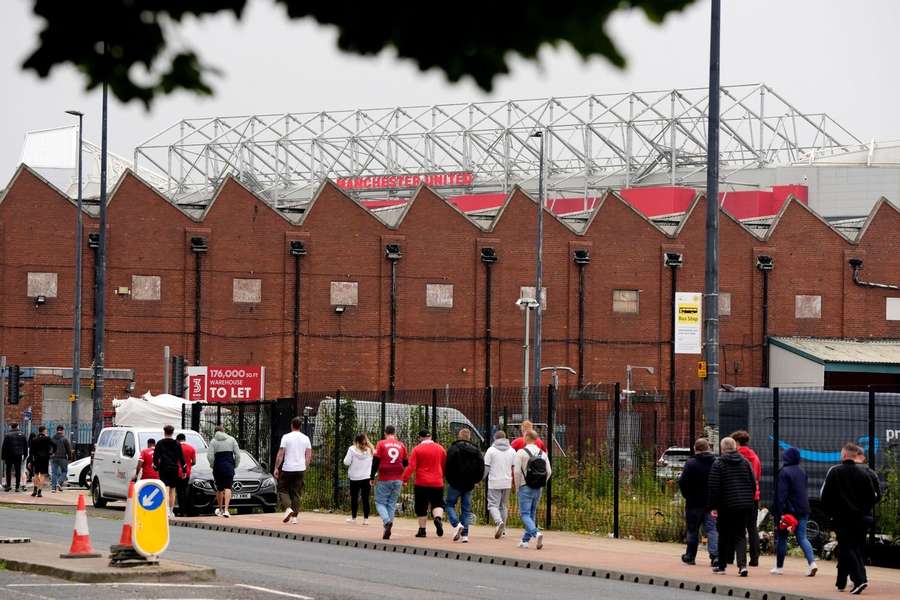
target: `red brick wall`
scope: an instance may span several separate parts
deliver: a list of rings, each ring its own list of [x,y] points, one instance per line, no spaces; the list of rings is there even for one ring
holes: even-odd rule
[[[303,239],[309,251],[302,261],[301,390],[387,388],[390,350],[390,264],[383,254],[385,243],[399,243],[397,389],[484,385],[485,266],[480,262],[480,247],[495,247],[500,260],[492,267],[493,385],[520,386],[523,315],[514,304],[521,286],[534,286],[535,203],[521,192],[513,193],[489,232],[478,228],[431,191],[421,190],[396,228],[388,227],[330,183],[324,186],[300,224],[292,224],[232,179],[225,183],[201,221],[191,219],[132,175],[126,175],[110,200],[106,368],[135,368],[137,392],[162,392],[162,346],[194,362],[194,257],[189,244],[191,235],[207,236],[210,251],[202,257],[202,364],[264,364],[267,368],[267,397],[291,394],[294,261],[288,253],[288,240]],[[590,248],[592,261],[586,268],[585,382],[623,381],[626,363],[654,366],[657,374],[637,376],[639,387],[669,388],[670,273],[661,260],[663,251],[683,252],[685,265],[678,272],[679,291],[703,291],[705,200],[697,200],[677,235],[667,236],[614,194],[607,196],[582,236],[549,215],[544,216],[544,284],[548,290],[548,308],[544,315],[544,364],[578,365],[577,269],[571,260],[574,248]],[[726,215],[721,218],[721,290],[732,294],[732,315],[721,317],[722,381],[751,386],[761,382],[761,279],[754,256],[766,252],[777,259],[770,280],[770,334],[900,338],[900,323],[885,321],[884,297],[900,294],[854,286],[847,260],[853,256],[865,259],[864,279],[897,283],[900,278],[900,214],[892,205],[880,203],[858,244],[847,241],[797,202],[789,204],[766,240],[757,238]],[[25,168],[10,184],[0,204],[0,318],[0,347],[10,363],[26,366],[67,366],[71,360],[73,233],[74,205]],[[28,271],[58,272],[59,295],[37,309],[24,291]],[[83,367],[90,366],[93,305],[93,255],[85,243]],[[118,286],[131,287],[132,274],[161,276],[161,301],[141,301],[113,292]],[[332,280],[359,282],[359,304],[337,315],[328,297]],[[262,301],[258,304],[232,303],[232,284],[235,277],[262,279]],[[641,290],[638,316],[612,313],[612,291],[619,288]],[[429,282],[454,285],[452,309],[425,307],[425,287]],[[822,295],[822,319],[794,319],[795,294]],[[696,356],[678,356],[676,374],[678,388],[697,387]],[[86,231],[96,230],[96,220],[85,218]],[[574,385],[576,377],[566,375],[561,383]]]

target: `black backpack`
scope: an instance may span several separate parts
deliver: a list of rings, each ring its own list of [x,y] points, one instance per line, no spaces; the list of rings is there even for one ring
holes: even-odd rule
[[[537,454],[533,454],[526,448],[523,449],[529,456],[524,472],[525,482],[528,487],[535,489],[539,489],[546,486],[548,478],[546,461],[543,455],[539,450]]]

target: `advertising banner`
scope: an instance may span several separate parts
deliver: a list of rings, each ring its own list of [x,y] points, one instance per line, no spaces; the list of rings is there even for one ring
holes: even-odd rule
[[[263,400],[265,395],[265,366],[190,366],[187,370],[187,399],[193,401],[228,403]]]
[[[677,292],[675,299],[675,354],[700,354],[702,347],[702,294],[694,292]]]

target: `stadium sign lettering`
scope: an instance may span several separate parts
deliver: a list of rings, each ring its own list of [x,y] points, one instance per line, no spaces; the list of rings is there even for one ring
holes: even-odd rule
[[[337,178],[337,185],[341,188],[347,190],[382,190],[404,188],[414,188],[424,184],[431,187],[471,186],[475,180],[472,172],[452,172],[450,173],[416,174],[400,175],[368,176]]]

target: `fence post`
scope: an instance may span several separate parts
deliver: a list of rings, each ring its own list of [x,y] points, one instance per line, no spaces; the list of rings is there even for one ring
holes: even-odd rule
[[[578,406],[577,411],[577,458],[579,465],[583,465],[583,413],[582,406]]]
[[[692,389],[689,394],[689,437],[688,444],[691,449],[692,456],[694,452],[693,447],[694,442],[697,438],[696,423],[696,390]]]
[[[613,537],[618,540],[620,532],[619,529],[620,475],[619,459],[620,447],[620,401],[621,387],[620,383],[616,383],[614,391],[614,430],[613,453],[613,527]]]
[[[491,440],[492,418],[492,402],[493,390],[492,386],[485,387],[484,398],[484,422],[483,433],[482,450],[485,451],[489,448],[492,442]]]
[[[655,463],[655,458],[658,453],[659,448],[658,439],[658,411],[654,409],[652,414],[653,418],[653,454],[652,459],[653,457]]]
[[[380,394],[380,408],[381,430],[379,433],[379,437],[384,436],[384,431],[387,425],[386,420],[386,392],[382,390]]]
[[[434,388],[432,388],[431,403],[431,427],[432,439],[436,442],[438,442],[437,414],[437,390]]]
[[[203,408],[199,402],[191,405],[191,427],[190,427],[193,431],[200,432],[202,408]]]
[[[876,449],[875,445],[876,435],[876,396],[874,387],[870,385],[868,388],[868,438],[867,457],[868,465],[872,470],[876,470]]]
[[[216,425],[216,426],[220,426],[221,424],[221,418],[222,406],[221,404],[217,404]]]
[[[335,393],[334,438],[333,461],[332,483],[333,485],[333,499],[334,509],[337,510],[339,506],[340,496],[339,483],[340,485],[340,473],[339,469],[340,461],[340,412],[341,397],[340,390]]]
[[[238,444],[240,448],[245,448],[246,443],[245,436],[245,407],[243,402],[238,405]]]
[[[181,404],[181,415],[180,428],[184,429],[186,421],[186,415],[188,404]],[[80,440],[76,431],[76,445]],[[4,435],[6,431],[0,431],[0,435]]]
[[[780,452],[780,396],[779,387],[772,388],[772,415],[773,423],[772,427],[773,447],[772,467],[773,487],[774,498],[778,498],[778,476]]]
[[[548,419],[547,417],[548,429],[547,460],[552,469],[555,440],[555,425],[554,421],[555,403],[555,390],[552,384],[548,386],[548,399],[547,403]],[[546,489],[546,500],[545,529],[550,529],[552,525],[552,470],[551,472],[551,478],[547,480]]]
[[[255,451],[256,451],[255,455],[259,460],[261,457],[261,441],[260,439],[262,402],[258,401],[256,403],[255,435]],[[270,468],[274,468],[273,464]]]
[[[507,434],[507,438],[509,433],[508,430],[508,407],[504,405],[503,410],[503,428],[502,426],[504,433]]]

